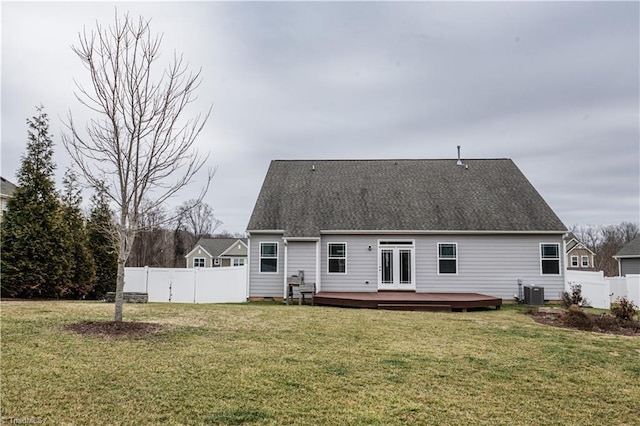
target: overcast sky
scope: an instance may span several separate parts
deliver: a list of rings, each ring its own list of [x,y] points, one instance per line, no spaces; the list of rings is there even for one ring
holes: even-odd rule
[[[82,29],[113,23],[115,9],[152,20],[151,31],[165,34],[159,66],[164,66],[174,51],[183,52],[192,69],[202,68],[203,81],[195,111],[204,111],[213,104],[212,115],[197,143],[201,152],[210,152],[208,166],[219,168],[206,200],[224,223],[219,230],[244,231],[271,159],[456,158],[456,145],[461,145],[464,158],[512,158],[567,226],[574,224],[608,224],[640,220],[640,115],[639,99],[640,3],[582,2],[499,3],[371,2],[131,3],[2,3],[1,175],[14,182],[27,137],[26,119],[35,115],[35,105],[43,104],[51,117],[59,182],[70,161],[61,143],[62,120],[70,108],[77,121],[89,117],[73,96],[74,80],[83,81],[87,73],[70,49]],[[203,182],[196,182],[171,201],[170,208],[195,195]]]

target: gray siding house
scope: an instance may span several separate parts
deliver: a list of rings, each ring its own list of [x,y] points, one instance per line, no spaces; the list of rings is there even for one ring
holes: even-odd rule
[[[613,257],[618,261],[619,269],[619,276],[624,276],[632,274],[640,274],[640,235],[623,246],[623,248]]]
[[[187,268],[202,267],[217,267],[242,266],[246,264],[248,246],[246,239],[228,238],[201,238],[196,244],[194,248],[185,256]]]
[[[555,298],[564,288],[564,253],[563,236],[567,231],[565,226],[513,162],[508,159],[488,159],[466,160],[463,165],[455,160],[350,160],[298,161],[276,160],[271,162],[248,225],[249,241],[249,298],[283,298],[287,290],[287,277],[304,269],[306,282],[315,282],[317,292],[376,292],[386,290],[403,290],[421,293],[448,292],[476,292],[511,300],[518,292],[518,279],[525,285],[543,285],[547,298]]]

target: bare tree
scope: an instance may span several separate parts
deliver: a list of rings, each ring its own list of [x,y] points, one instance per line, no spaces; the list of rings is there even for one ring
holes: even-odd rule
[[[625,244],[633,239],[640,233],[640,229],[637,223],[629,222],[623,222],[618,225],[592,225],[582,226],[574,225],[571,230],[578,240],[582,242],[590,249],[596,253],[595,262],[595,267],[600,270],[604,271],[605,276],[615,276],[618,272],[618,267],[617,262],[613,257]]]
[[[210,237],[223,222],[215,218],[213,209],[209,204],[193,199],[185,202],[176,209],[174,221],[173,238],[173,263],[175,267],[184,265],[184,257],[187,252],[192,249],[200,238],[206,237]]]
[[[115,203],[117,224],[118,267],[115,304],[115,321],[122,321],[124,268],[139,228],[140,216],[160,205],[191,181],[204,165],[207,157],[201,157],[193,146],[210,114],[211,108],[203,115],[183,119],[187,107],[196,99],[194,93],[201,82],[200,71],[194,74],[188,71],[181,55],[174,55],[166,69],[156,69],[162,37],[151,33],[148,21],[131,19],[127,14],[120,18],[116,12],[115,23],[107,29],[96,23],[96,29],[89,32],[85,29],[79,35],[79,44],[72,48],[89,72],[92,85],[87,89],[77,82],[75,95],[78,101],[96,115],[82,128],[75,123],[70,111],[66,123],[69,133],[63,137],[65,147],[84,176],[91,185],[96,185],[103,181],[107,183],[106,194]],[[213,175],[210,170],[199,200],[205,194]]]
[[[134,242],[128,259],[127,266],[140,267],[144,266],[159,267],[170,267],[172,260],[173,235],[171,231],[162,226],[166,223],[168,215],[163,206],[158,206],[153,209],[143,209],[145,213],[139,217],[138,232]]]
[[[193,237],[192,243],[195,244],[200,238],[204,237],[211,236],[223,222],[215,218],[213,209],[209,204],[200,202],[197,200],[190,200],[183,203],[178,209],[177,217],[179,222]]]

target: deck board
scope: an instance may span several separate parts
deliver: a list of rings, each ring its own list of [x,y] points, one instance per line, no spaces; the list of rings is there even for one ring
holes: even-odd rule
[[[330,306],[377,309],[410,310],[464,310],[474,308],[500,308],[503,299],[477,293],[424,293],[393,291],[382,291],[380,292],[320,292],[315,295],[315,304],[319,305]]]

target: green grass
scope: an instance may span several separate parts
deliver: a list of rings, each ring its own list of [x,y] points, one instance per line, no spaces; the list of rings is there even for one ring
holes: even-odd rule
[[[80,336],[63,329],[67,323],[112,318],[112,305],[83,302],[1,302],[1,412],[3,417],[40,419],[46,424],[290,424],[302,425],[419,424],[507,424],[640,424],[640,339],[560,329],[537,324],[520,312],[520,306],[506,306],[503,310],[463,313],[437,313],[360,310],[269,304],[213,305],[150,304],[125,306],[125,319],[165,324],[164,330],[144,338],[109,338]]]

